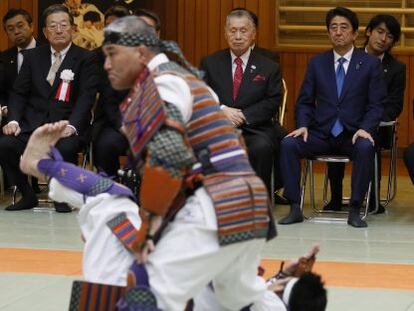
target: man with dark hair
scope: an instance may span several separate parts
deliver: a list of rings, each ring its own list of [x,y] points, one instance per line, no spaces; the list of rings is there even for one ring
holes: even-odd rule
[[[327,304],[327,295],[326,290],[320,276],[310,272],[304,274],[296,281],[291,290],[288,301],[289,311],[325,311]]]
[[[107,74],[104,69],[105,58],[101,47],[96,50],[99,67],[100,82],[98,90],[99,98],[95,110],[92,134],[92,140],[94,164],[97,168],[99,172],[103,172],[111,177],[116,177],[120,166],[119,157],[126,154],[129,146],[126,137],[121,131],[122,125],[122,117],[119,109],[119,105],[128,93],[127,91],[116,91],[111,86]],[[105,25],[107,26],[119,18],[130,15],[130,12],[125,7],[117,5],[109,8],[105,15]]]
[[[333,49],[318,55],[310,60],[296,104],[296,116],[297,128],[283,139],[281,150],[281,166],[285,189],[285,196],[290,200],[291,204],[289,215],[279,221],[280,224],[290,224],[304,221],[300,205],[300,179],[301,175],[300,160],[305,157],[320,155],[336,154],[350,156],[353,162],[352,186],[348,224],[354,227],[366,227],[367,223],[360,218],[360,209],[372,176],[374,155],[375,150],[373,137],[376,133],[383,113],[383,108],[386,97],[386,88],[382,75],[382,70],[378,58],[359,50],[354,47],[354,42],[358,34],[358,20],[356,14],[347,8],[338,7],[327,12],[326,25]]]
[[[230,12],[226,19],[225,34],[229,48],[215,53],[204,58],[201,62],[201,68],[205,73],[205,80],[219,97],[223,112],[232,123],[235,128],[240,129],[247,147],[250,162],[258,175],[264,182],[269,192],[271,191],[271,184],[273,161],[278,150],[280,140],[284,136],[285,132],[278,122],[274,123],[273,119],[277,112],[281,99],[281,74],[278,64],[263,56],[251,49],[256,35],[255,23],[250,13],[243,9]]]
[[[38,200],[29,183],[26,176],[19,170],[19,161],[31,133],[42,124],[62,120],[70,120],[57,147],[68,162],[77,163],[77,155],[85,146],[85,134],[89,126],[91,109],[96,97],[97,69],[93,54],[72,44],[73,18],[66,7],[61,5],[52,5],[43,12],[43,33],[50,44],[26,51],[24,62],[9,99],[8,123],[3,128],[4,136],[0,138],[0,163],[7,173],[11,180],[21,192],[22,196],[20,201],[7,207],[6,210],[13,211],[33,208],[38,205]],[[55,203],[57,212],[70,212],[71,210],[67,205]]]
[[[382,64],[383,73],[386,84],[387,96],[384,105],[384,111],[381,120],[385,122],[395,121],[402,111],[403,107],[405,86],[406,84],[406,66],[394,58],[390,53],[393,46],[398,42],[401,32],[401,27],[397,20],[391,15],[377,15],[370,20],[366,28],[365,33],[366,40],[364,46],[365,52],[379,58]],[[342,182],[344,175],[344,163],[330,163],[328,173],[330,181],[331,193],[332,191],[331,200],[324,208],[326,210],[340,210],[342,203]],[[379,134],[376,139],[376,144],[378,163],[378,182],[380,182],[381,172],[381,155],[380,148],[389,146],[392,139],[392,131],[391,127],[380,127]],[[369,210],[374,211],[377,203],[379,207],[377,213],[383,213],[386,209],[376,201],[375,190],[371,191],[370,205]],[[377,188],[380,193],[380,184],[378,183]]]
[[[4,108],[7,104],[8,99],[13,88],[13,85],[20,70],[24,59],[24,51],[36,47],[37,43],[33,36],[33,27],[32,18],[28,12],[23,9],[11,9],[3,16],[3,27],[9,39],[12,43],[13,47],[1,53],[0,58],[4,65],[4,73],[6,77],[0,87],[5,93],[4,102],[0,104]]]
[[[105,12],[104,17],[105,15],[105,26],[108,25],[114,21],[118,18],[119,18],[130,15],[131,14],[129,10],[125,7],[120,5],[116,5],[111,7]]]
[[[154,12],[146,9],[140,8],[139,8],[135,11],[135,15],[141,18],[149,25],[153,27],[156,31],[158,37],[160,37],[161,25],[161,21],[158,15]]]

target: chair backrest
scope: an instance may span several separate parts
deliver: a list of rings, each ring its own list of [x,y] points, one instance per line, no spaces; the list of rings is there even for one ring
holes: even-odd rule
[[[283,126],[285,114],[287,102],[288,89],[286,83],[284,79],[282,78],[283,95],[281,105],[279,106],[278,117],[280,125],[282,125]]]

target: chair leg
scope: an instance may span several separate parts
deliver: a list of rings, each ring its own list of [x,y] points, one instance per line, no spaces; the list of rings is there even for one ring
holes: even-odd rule
[[[310,181],[310,196],[311,206],[313,211],[317,211],[316,207],[315,196],[315,192],[314,177],[313,162],[312,160],[308,160],[309,171]]]
[[[308,160],[305,160],[304,167],[302,172],[301,183],[301,191],[300,204],[300,208],[303,214],[305,196],[306,190],[306,183],[308,171]]]
[[[329,203],[327,198],[328,180],[329,182],[328,173],[328,164],[326,164],[325,169],[324,183],[323,192],[323,205],[325,206]]]

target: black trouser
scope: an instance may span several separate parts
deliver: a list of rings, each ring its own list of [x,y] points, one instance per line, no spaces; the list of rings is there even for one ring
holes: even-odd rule
[[[98,136],[93,142],[93,151],[94,163],[98,170],[105,172],[109,176],[117,176],[117,172],[120,167],[119,160],[119,156],[126,155],[127,151],[129,147],[128,141],[124,135],[114,129],[110,127],[102,128]]]
[[[22,195],[22,199],[29,197],[34,197],[35,193],[29,183],[26,175],[22,173],[19,167],[20,158],[23,153],[31,133],[24,133],[17,136],[5,135],[0,138],[0,164],[3,168],[8,176],[11,184],[16,185]],[[82,150],[85,144],[82,138],[78,136],[73,136],[60,139],[56,145],[56,147],[62,155],[64,160],[72,163],[77,164],[78,160],[77,154]]]

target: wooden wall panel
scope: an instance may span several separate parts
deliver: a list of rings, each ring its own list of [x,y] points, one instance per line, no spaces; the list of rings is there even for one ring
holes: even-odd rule
[[[159,14],[162,21],[162,38],[177,41],[182,48],[185,55],[193,64],[198,65],[203,57],[227,46],[224,36],[225,17],[233,7],[245,7],[258,15],[259,21],[259,26],[257,34],[257,41],[260,46],[267,48],[271,48],[275,46],[274,30],[276,14],[276,0],[155,0],[139,0],[142,7],[152,10]],[[286,119],[286,127],[291,131],[294,127],[294,106],[309,59],[316,53],[320,52],[321,48],[316,47],[311,49],[298,51],[294,49],[279,49],[283,75],[287,83],[289,91]],[[398,58],[407,64],[407,85],[404,110],[399,120],[398,141],[399,146],[403,147],[414,141],[413,100],[414,96],[414,51],[398,52]],[[33,15],[35,23],[35,29],[37,30],[38,11],[37,13],[38,0],[29,1],[25,0],[0,0],[0,16],[1,18],[10,7],[23,7]],[[1,28],[0,33],[0,50],[8,48],[8,39]]]

